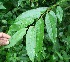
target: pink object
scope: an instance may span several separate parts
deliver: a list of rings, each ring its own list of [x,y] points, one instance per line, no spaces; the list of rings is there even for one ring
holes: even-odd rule
[[[10,36],[9,35],[2,32],[0,34],[0,46],[6,45],[10,44],[9,43]]]

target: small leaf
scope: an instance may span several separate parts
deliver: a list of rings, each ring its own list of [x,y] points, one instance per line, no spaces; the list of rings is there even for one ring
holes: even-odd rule
[[[35,54],[36,41],[36,32],[34,27],[32,26],[30,26],[27,32],[26,37],[26,47],[27,53],[31,61],[34,62]]]
[[[66,39],[67,44],[70,49],[70,35],[68,35]]]
[[[69,62],[70,57],[68,55],[66,51],[62,50],[61,53],[62,51],[62,55],[65,61],[65,62]]]
[[[50,12],[46,14],[45,21],[46,27],[49,37],[54,44],[56,41],[57,34],[57,30],[56,26],[57,20],[55,13],[52,11],[50,11]]]
[[[0,1],[0,9],[6,9],[3,5],[2,1],[1,3]]]
[[[18,5],[19,7],[24,0],[18,0]]]
[[[26,28],[23,28],[18,31],[11,37],[9,41],[10,41],[10,44],[6,46],[5,47],[5,48],[9,48],[13,46],[19,41],[21,40],[26,33]]]
[[[43,50],[43,45],[44,33],[44,20],[42,18],[37,21],[35,26],[36,30],[36,55],[39,62],[42,62],[40,61],[41,59],[41,58]]]
[[[31,6],[32,7],[34,7],[34,3],[32,1]]]
[[[59,22],[61,23],[63,15],[63,11],[61,7],[59,6],[58,5],[56,11],[56,15],[57,17]]]

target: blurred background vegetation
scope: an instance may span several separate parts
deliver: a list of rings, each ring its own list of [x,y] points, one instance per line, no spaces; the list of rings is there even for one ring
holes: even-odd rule
[[[59,2],[60,1],[62,0],[0,0],[0,32],[5,32],[6,34],[9,29],[9,27],[12,23],[13,25],[14,20],[22,13],[28,10],[40,7],[49,7]],[[56,57],[54,57],[55,61],[56,62],[56,61],[59,62],[70,62],[70,0],[67,0],[59,4],[62,8],[64,12],[63,20],[61,24],[58,24],[57,29],[58,27],[58,39],[59,45],[58,43],[60,50],[59,48],[60,55],[58,52],[58,57],[56,54]],[[26,41],[22,42],[19,46],[18,43],[15,47],[8,49],[3,49],[0,47],[1,48],[0,51],[0,62],[30,62],[30,61],[26,53],[25,44],[25,42]],[[46,62],[52,62],[54,61],[52,57],[55,55],[52,54],[54,54],[52,50],[51,51],[52,47],[52,43],[50,42],[49,41],[47,36],[45,36],[44,42],[45,52],[43,53],[44,55],[43,59],[42,57],[42,62],[48,61]],[[47,39],[47,43],[46,41]],[[45,33],[46,35],[46,32]],[[25,37],[24,39],[25,40]]]

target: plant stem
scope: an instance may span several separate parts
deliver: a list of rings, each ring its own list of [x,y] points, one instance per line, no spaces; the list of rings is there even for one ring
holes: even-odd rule
[[[58,2],[57,3],[50,7],[48,7],[48,9],[40,16],[38,20],[43,17],[46,13],[51,12],[49,11],[56,7],[62,3],[66,1],[69,1],[67,0],[62,0]]]

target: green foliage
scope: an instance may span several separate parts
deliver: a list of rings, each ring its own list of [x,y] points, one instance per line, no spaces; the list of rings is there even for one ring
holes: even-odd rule
[[[13,46],[19,41],[21,40],[26,33],[26,28],[23,28],[19,30],[10,38],[9,42],[10,40],[10,44],[5,47],[5,48],[9,48]]]
[[[35,54],[36,41],[36,32],[34,27],[32,26],[31,25],[27,32],[26,37],[26,47],[27,53],[31,61],[34,62]]]
[[[21,15],[16,18],[18,19],[16,19],[14,24],[22,25],[22,27],[26,27],[34,22],[34,19],[39,18],[41,14],[44,14],[42,13],[46,11],[45,10],[48,8],[46,7],[41,7],[43,8],[39,8],[27,11],[21,14]]]
[[[44,20],[42,18],[40,19],[36,22],[35,28],[36,30],[36,56],[38,61],[40,62],[42,58],[43,49],[43,45],[44,33]]]
[[[8,34],[12,36],[12,31],[13,33],[13,34],[18,30],[24,27],[24,28],[33,23],[34,21],[34,19],[39,18],[42,13],[46,11],[45,10],[48,8],[46,7],[41,7],[43,8],[39,8],[27,11],[18,16],[13,24],[14,25],[11,25],[9,29]],[[16,26],[17,26],[17,27],[16,28]]]
[[[69,7],[70,1],[68,0],[49,0],[51,1],[47,0],[0,0],[0,31],[4,32],[12,36],[11,37],[10,40],[9,38],[10,44],[6,46],[0,47],[0,62],[32,62],[30,61],[35,62],[46,62],[44,61],[51,62],[70,62],[70,20],[69,22],[70,18],[70,5]]]
[[[61,7],[59,6],[57,6],[56,13],[57,17],[59,22],[61,23],[63,15],[63,11]]]
[[[2,1],[1,3],[0,1],[0,9],[6,9],[3,5]]]
[[[49,37],[54,44],[56,42],[57,32],[57,28],[56,27],[57,23],[57,19],[55,13],[52,11],[50,11],[50,12],[46,14],[45,21],[46,27]]]

